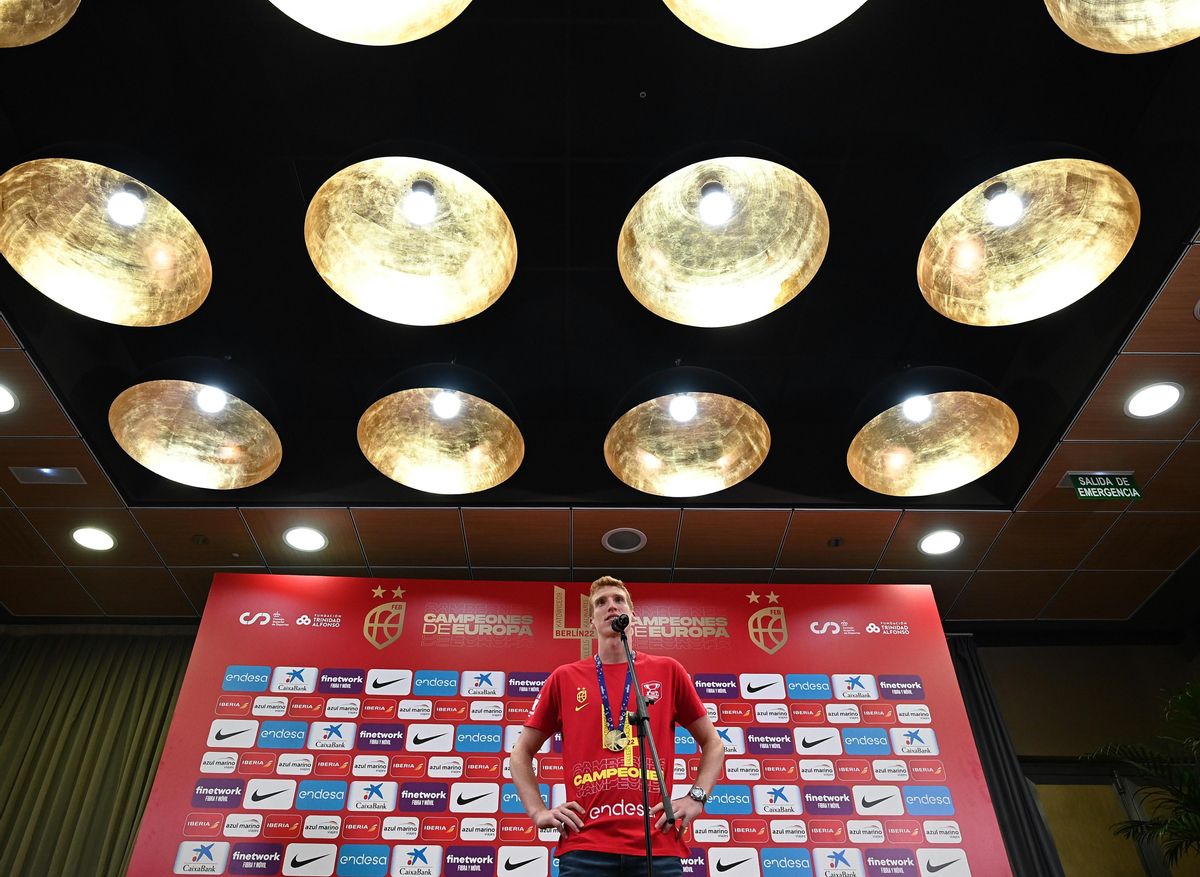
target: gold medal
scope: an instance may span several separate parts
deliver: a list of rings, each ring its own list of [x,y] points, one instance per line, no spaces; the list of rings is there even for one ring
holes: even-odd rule
[[[620,752],[626,749],[628,745],[628,738],[622,729],[611,729],[605,731],[604,740],[604,745],[606,749],[616,752]]]

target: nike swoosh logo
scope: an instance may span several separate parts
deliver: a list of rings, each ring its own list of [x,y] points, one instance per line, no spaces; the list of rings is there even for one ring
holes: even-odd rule
[[[372,681],[372,689],[380,689],[401,681],[407,677],[397,677],[397,678],[389,680],[385,682],[381,682],[377,679]]]
[[[238,731],[227,733],[223,731],[217,731],[214,736],[214,739],[218,741],[223,741],[246,732],[251,729],[243,729]]]
[[[812,741],[808,740],[806,737],[802,739],[802,748],[811,748],[827,741],[833,739],[832,735],[827,737]]]
[[[749,861],[749,858],[730,863],[726,863],[718,859],[716,866],[717,871],[722,873]]]
[[[873,800],[869,800],[864,797],[861,801],[861,806],[865,809],[873,807],[893,797],[893,795],[889,795],[884,797]]]
[[[505,859],[504,868],[507,871],[512,871],[538,860],[538,856],[530,859],[520,862],[515,862]]]
[[[457,795],[457,803],[464,806],[488,796],[490,792],[485,793],[468,798],[464,798],[462,794]]]
[[[414,735],[412,739],[413,745],[419,746],[437,739],[449,732],[443,732],[438,734],[427,737],[422,737],[419,735]]]
[[[752,685],[747,685],[747,693],[753,694],[778,683],[778,679],[771,682],[756,686]]]
[[[960,860],[949,860],[947,862],[935,865],[931,861],[927,863],[926,868],[931,873],[935,873],[957,863]]]
[[[295,868],[300,868],[324,858],[330,854],[322,854],[322,855],[307,859],[301,860],[294,856],[290,863],[290,867]]]
[[[287,791],[287,789],[281,789],[276,791],[265,794],[261,794],[257,791],[253,793],[251,797],[252,801],[257,802],[265,800]]]
[[[582,709],[589,705],[589,704],[585,703],[583,704],[576,705],[575,710],[577,712]]]

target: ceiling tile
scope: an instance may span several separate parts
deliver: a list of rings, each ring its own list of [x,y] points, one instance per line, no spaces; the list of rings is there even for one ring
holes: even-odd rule
[[[76,436],[77,432],[67,418],[57,400],[24,351],[0,349],[0,384],[8,388],[18,399],[18,406],[13,410],[0,416],[0,436]]]
[[[464,567],[467,563],[461,518],[458,508],[356,508],[350,510],[369,562],[374,568],[381,565],[396,566]]]
[[[1036,570],[1074,570],[1119,516],[1118,512],[1064,513],[1019,512],[1013,515],[981,564],[981,569]]]
[[[772,569],[698,568],[677,568],[672,579],[673,583],[745,583],[766,585],[770,583]]]
[[[1142,319],[1124,348],[1123,352],[1162,353],[1200,353],[1200,319],[1196,319],[1194,310],[1200,300],[1200,245],[1188,248],[1180,262]]]
[[[315,566],[360,567],[365,563],[350,513],[346,508],[243,508],[243,516],[269,566],[311,567]],[[328,540],[327,546],[319,552],[307,552],[293,549],[283,541],[283,533],[291,528],[301,526],[312,527],[322,532]]]
[[[43,565],[60,566],[60,562],[46,543],[37,532],[17,510],[3,509],[0,513],[0,566],[32,566]],[[5,574],[0,571],[0,578]]]
[[[944,616],[972,575],[972,571],[948,570],[899,570],[881,569],[875,571],[870,579],[870,584],[927,584],[931,586],[939,610]]]
[[[310,576],[350,578],[377,578],[368,567],[354,566],[272,566],[271,570],[272,574],[298,576]],[[238,572],[248,572],[245,570],[234,570]]]
[[[786,510],[730,509],[686,509],[684,513],[676,566],[697,569],[703,568],[730,567],[765,569],[774,568],[790,513]]]
[[[100,608],[67,569],[60,567],[13,567],[0,570],[0,602],[15,616],[57,616],[62,617],[95,616],[104,614]]]
[[[163,567],[146,568],[132,567],[111,568],[86,567],[71,570],[108,615],[156,617],[196,617],[196,612],[170,573]]]
[[[1169,576],[1170,572],[1138,571],[1115,572],[1111,571],[1078,571],[1071,577],[1042,613],[1041,618],[1045,620],[1123,620],[1131,616]]]
[[[1035,619],[1050,599],[1071,575],[1071,571],[980,571],[973,576],[947,614],[949,620],[1024,620]]]
[[[785,569],[781,568],[773,571],[770,581],[773,584],[856,584],[869,583],[874,569]]]
[[[131,510],[168,565],[175,566],[198,566],[215,567],[225,565],[260,565],[263,561],[237,509],[203,508],[174,508],[144,509]]]
[[[1128,512],[1116,523],[1082,564],[1083,569],[1100,570],[1173,570],[1182,564],[1200,545],[1200,513],[1182,512]]]
[[[1180,443],[1177,450],[1158,471],[1148,484],[1141,484],[1143,499],[1133,504],[1133,508],[1139,511],[1200,511],[1200,440]]]
[[[624,568],[668,568],[674,563],[681,513],[680,509],[573,509],[572,514],[573,536],[572,540],[573,562],[574,566]],[[646,545],[636,552],[626,554],[614,553],[603,547],[601,540],[605,533],[620,527],[631,527],[646,534]]]
[[[523,581],[556,582],[567,583],[572,581],[570,569],[564,568],[501,568],[491,567],[487,568],[473,567],[475,581]]]
[[[1164,441],[1160,442],[1062,442],[1057,445],[1046,464],[1020,502],[1017,509],[1025,511],[1121,511],[1131,504],[1125,500],[1081,500],[1072,489],[1058,487],[1065,474],[1071,471],[1132,471],[1137,484],[1145,486],[1168,457],[1178,447],[1176,442]]]
[[[470,581],[472,572],[466,567],[371,567],[376,578],[427,580],[455,580]]]
[[[13,349],[20,348],[20,345],[12,331],[4,319],[0,316],[0,349]]]
[[[901,515],[899,510],[795,510],[791,517],[779,562],[780,567],[799,568],[875,568]],[[839,544],[831,545],[830,540],[838,540]]]
[[[555,567],[565,569],[569,567],[569,509],[464,508],[462,512],[467,540],[469,562],[476,571],[476,578],[484,578],[479,573],[478,567]]]
[[[1065,437],[1069,440],[1183,440],[1200,419],[1200,356],[1125,354],[1118,356],[1078,415]],[[1124,414],[1124,403],[1136,389],[1148,384],[1168,381],[1190,389],[1175,407],[1160,416],[1148,418],[1135,418]]]
[[[27,438],[0,438],[0,487],[18,507],[124,508],[124,503],[81,439],[65,438],[33,439]],[[46,467],[73,467],[78,469],[87,483],[82,485],[59,484],[43,485],[20,484],[8,468],[21,466]]]
[[[131,514],[126,509],[70,509],[31,508],[25,510],[26,517],[67,566],[152,566],[162,563]],[[101,528],[110,533],[116,541],[115,547],[106,551],[94,551],[78,545],[71,536],[73,530],[86,526]]]
[[[1009,512],[975,511],[941,511],[907,510],[903,515],[880,562],[880,567],[888,569],[975,569],[997,534],[1010,516]],[[959,532],[964,540],[958,549],[943,555],[926,555],[919,550],[918,541],[927,534],[939,529],[949,529]]]
[[[650,583],[670,583],[672,576],[672,569],[643,569],[635,568],[625,569],[616,570],[616,577],[631,586]],[[606,575],[613,575],[614,571],[605,567],[593,568],[576,567],[571,573],[571,580],[577,582],[590,583]]]
[[[254,573],[265,574],[269,571],[264,567],[221,567],[215,568],[193,567],[175,567],[170,570],[178,584],[198,612],[202,612],[214,577],[218,573]]]

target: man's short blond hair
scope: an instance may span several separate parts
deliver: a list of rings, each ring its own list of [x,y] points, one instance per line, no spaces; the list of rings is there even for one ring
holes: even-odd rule
[[[611,576],[606,575],[599,578],[592,583],[589,594],[589,603],[591,603],[598,591],[608,587],[617,588],[624,592],[629,607],[630,613],[634,613],[634,605],[632,597],[625,583],[621,580]]]

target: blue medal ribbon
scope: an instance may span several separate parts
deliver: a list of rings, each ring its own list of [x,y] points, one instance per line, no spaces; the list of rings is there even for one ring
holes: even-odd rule
[[[601,702],[607,728],[610,732],[619,733],[623,728],[631,691],[632,677],[632,669],[627,667],[623,694],[619,717],[619,721],[615,720],[612,713],[601,661],[598,653],[594,659],[600,693]]]

